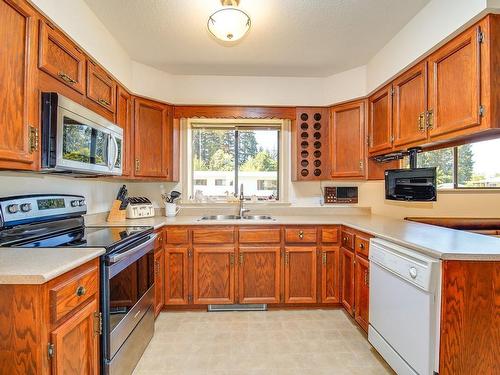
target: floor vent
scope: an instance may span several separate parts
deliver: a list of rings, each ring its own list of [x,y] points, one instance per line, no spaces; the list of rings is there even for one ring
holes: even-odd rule
[[[230,304],[228,305],[208,305],[208,312],[217,312],[238,311],[267,311],[267,304]]]

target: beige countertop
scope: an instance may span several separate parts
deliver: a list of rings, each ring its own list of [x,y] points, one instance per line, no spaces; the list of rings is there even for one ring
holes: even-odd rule
[[[274,220],[257,221],[251,220],[199,221],[200,216],[187,216],[167,217],[159,216],[143,219],[129,219],[125,221],[116,223],[96,222],[90,225],[119,226],[152,226],[156,229],[164,226],[185,225],[317,225],[342,224],[350,227],[415,250],[432,257],[441,259],[476,260],[500,260],[500,239],[493,237],[462,231],[413,222],[376,215],[311,215],[272,215]]]
[[[83,264],[104,254],[104,248],[0,248],[0,284],[42,284]]]

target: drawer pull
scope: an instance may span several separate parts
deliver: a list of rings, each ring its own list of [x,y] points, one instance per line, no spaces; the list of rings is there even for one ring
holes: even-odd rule
[[[73,84],[77,83],[77,81],[73,79],[65,73],[63,72],[59,72],[58,75],[61,79],[68,83]]]
[[[325,265],[327,264],[327,256],[326,252],[323,252],[322,255],[322,264]]]
[[[85,287],[81,286],[79,286],[76,291],[76,295],[79,297],[83,296],[84,294],[85,296],[86,291]]]
[[[361,248],[359,249],[364,249],[365,247],[363,243],[360,243],[359,247]]]
[[[299,238],[302,239],[304,238],[304,233],[301,229],[298,234]]]
[[[111,104],[110,102],[104,99],[100,98],[99,100],[98,98],[98,102],[102,105],[106,106],[110,106]]]

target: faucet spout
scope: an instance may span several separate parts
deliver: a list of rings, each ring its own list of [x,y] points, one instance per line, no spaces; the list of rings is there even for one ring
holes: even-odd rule
[[[245,209],[244,206],[244,185],[242,184],[240,185],[239,204],[239,216],[243,218],[245,213],[250,211],[249,209]]]

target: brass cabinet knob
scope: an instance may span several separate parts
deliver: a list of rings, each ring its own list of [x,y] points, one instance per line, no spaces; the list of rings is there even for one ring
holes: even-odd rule
[[[301,230],[300,230],[298,235],[300,239],[303,239],[304,237],[304,232]]]
[[[81,296],[85,295],[86,291],[85,287],[81,286],[79,286],[76,291],[76,295],[80,297]]]

